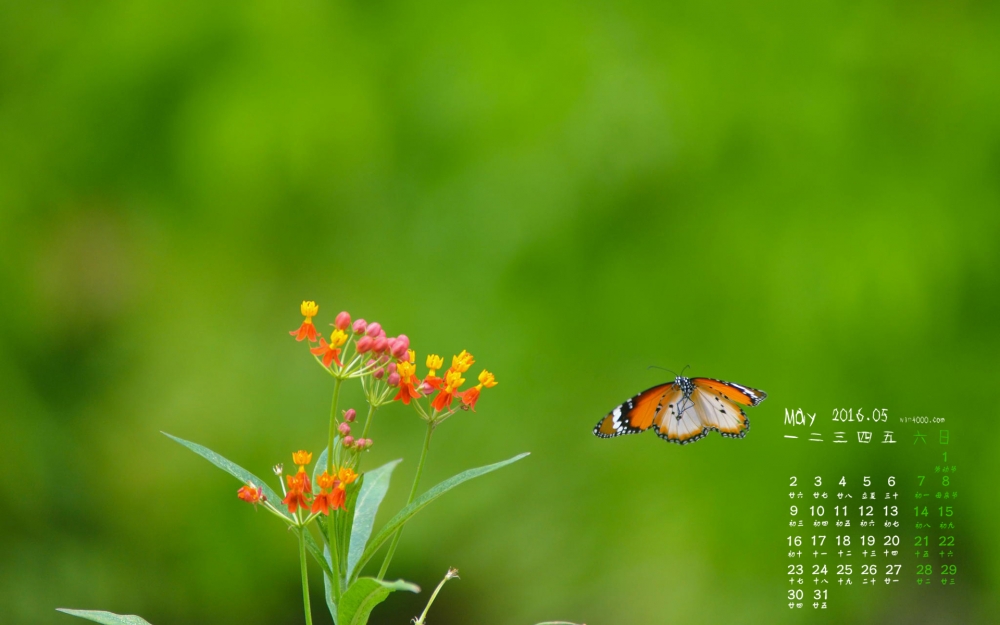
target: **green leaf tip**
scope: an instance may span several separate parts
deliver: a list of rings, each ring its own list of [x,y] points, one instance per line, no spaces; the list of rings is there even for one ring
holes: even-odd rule
[[[274,505],[283,499],[262,480],[245,469],[206,447],[161,431],[164,435],[192,451],[216,466],[244,483],[250,482],[262,490],[268,501]]]
[[[524,452],[513,457],[493,464],[467,470],[441,482],[427,491],[397,513],[368,543],[356,565],[356,572],[360,570],[392,535],[418,512],[439,496],[466,481],[486,474],[513,463],[528,456],[531,452]]]
[[[93,621],[105,625],[151,625],[149,622],[136,615],[120,615],[105,611],[85,610],[81,610],[61,608],[57,608],[57,611],[70,615]]]

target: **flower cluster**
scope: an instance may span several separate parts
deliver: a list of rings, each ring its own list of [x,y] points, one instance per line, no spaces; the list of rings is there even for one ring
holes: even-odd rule
[[[312,453],[304,451],[299,451],[292,454],[294,464],[298,467],[295,474],[285,476],[287,487],[282,486],[285,496],[282,502],[295,519],[300,510],[311,514],[302,524],[303,525],[319,514],[329,515],[331,510],[345,509],[347,486],[355,482],[359,475],[349,467],[342,467],[333,474],[325,471],[316,478],[316,484],[319,488],[319,492],[314,494],[312,482],[305,468],[312,460]],[[262,489],[251,482],[239,489],[238,496],[241,500],[254,504],[267,501]],[[282,465],[277,465],[273,470],[279,477],[283,472]]]
[[[320,309],[314,301],[303,301],[300,308],[305,319],[300,327],[290,333],[299,341],[308,339],[310,343],[319,343],[309,349],[320,364],[338,379],[360,378],[370,405],[377,407],[392,401],[399,401],[406,405],[414,404],[419,415],[428,422],[439,423],[459,409],[475,410],[482,390],[497,385],[496,376],[484,369],[478,375],[478,384],[463,390],[467,373],[476,361],[466,349],[452,357],[450,366],[439,375],[445,360],[437,354],[427,354],[425,362],[427,373],[421,380],[417,375],[415,350],[410,349],[410,340],[407,335],[388,336],[381,324],[358,319],[352,322],[351,315],[345,311],[337,315],[328,341],[317,331],[312,321]],[[366,449],[372,442],[364,435],[356,439],[350,433],[349,420],[336,423],[344,447],[357,450]],[[417,401],[429,397],[429,402],[424,406]],[[369,422],[363,430],[367,433]]]

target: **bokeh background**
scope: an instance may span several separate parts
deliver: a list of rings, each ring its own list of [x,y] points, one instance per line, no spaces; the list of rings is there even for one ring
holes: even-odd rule
[[[996,376],[1000,336],[1000,13],[989,2],[406,2],[61,2],[45,0],[0,6],[0,621],[15,624],[69,623],[54,607],[98,608],[142,615],[157,625],[188,623],[297,624],[302,620],[295,540],[275,520],[235,500],[237,482],[159,434],[161,430],[203,443],[261,475],[296,449],[322,446],[331,384],[292,338],[302,298],[318,300],[321,326],[343,309],[409,335],[419,353],[469,350],[500,379],[473,413],[450,420],[435,436],[424,484],[527,450],[531,458],[454,491],[418,516],[405,532],[392,572],[430,589],[450,565],[462,571],[434,605],[431,622],[514,625],[558,618],[589,623],[995,623],[1000,585]],[[783,409],[802,407],[827,419],[832,408],[853,406],[948,418],[961,455],[960,585],[948,593],[928,593],[905,572],[900,590],[843,596],[824,614],[786,608],[785,527],[789,471],[915,472],[920,458],[848,451],[830,457],[782,440]],[[755,428],[742,442],[712,438],[679,448],[649,435],[602,441],[589,433],[596,420],[625,398],[670,376],[647,366],[687,366],[695,372],[761,387],[771,398],[750,413]],[[404,456],[381,519],[403,504],[421,442],[421,423],[400,405],[379,413],[367,467]],[[405,623],[423,607],[423,597],[393,596],[374,613],[373,623]],[[316,623],[329,622],[315,585]]]

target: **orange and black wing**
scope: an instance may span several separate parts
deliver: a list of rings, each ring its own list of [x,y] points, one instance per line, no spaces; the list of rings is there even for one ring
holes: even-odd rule
[[[710,378],[692,378],[691,381],[697,387],[710,392],[715,395],[721,395],[732,402],[747,406],[755,406],[763,401],[768,396],[765,392],[738,384]]]
[[[609,438],[627,434],[633,434],[642,432],[649,428],[663,408],[661,404],[664,396],[671,391],[673,383],[671,382],[650,388],[634,396],[615,408],[596,425],[593,431],[596,436],[603,438]]]

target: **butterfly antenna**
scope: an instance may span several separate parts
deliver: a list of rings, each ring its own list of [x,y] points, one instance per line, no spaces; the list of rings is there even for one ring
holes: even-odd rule
[[[670,373],[677,377],[677,375],[674,371],[658,366],[654,365],[650,365],[647,369],[659,369]]]
[[[690,366],[688,363],[682,370],[680,377],[683,377],[684,371],[686,371],[687,368],[690,368]]]

